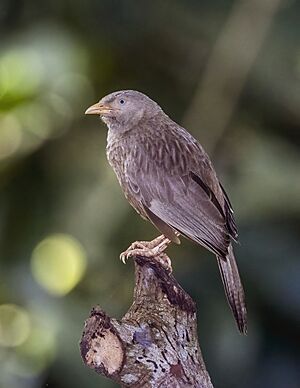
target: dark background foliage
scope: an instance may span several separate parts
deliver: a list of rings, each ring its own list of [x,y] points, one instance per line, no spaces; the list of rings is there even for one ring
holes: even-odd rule
[[[179,247],[169,249],[176,277],[197,302],[200,341],[206,363],[216,387],[296,388],[300,386],[300,351],[299,334],[300,312],[299,260],[300,202],[299,154],[300,92],[299,2],[292,0],[179,1],[53,0],[40,1],[0,0],[0,348],[0,388],[77,387],[114,387],[113,383],[83,367],[78,348],[83,322],[92,306],[98,303],[112,316],[120,317],[132,302],[133,264],[122,265],[117,257],[133,240],[153,238],[157,233],[152,226],[141,220],[127,204],[105,159],[106,128],[94,117],[84,117],[85,109],[104,95],[118,89],[136,89],[144,92],[157,101],[171,117],[188,128],[210,153],[220,177],[232,200],[240,233],[240,244],[235,247],[246,291],[249,313],[249,334],[245,338],[238,334],[226,303],[214,258],[204,250],[186,241]]]

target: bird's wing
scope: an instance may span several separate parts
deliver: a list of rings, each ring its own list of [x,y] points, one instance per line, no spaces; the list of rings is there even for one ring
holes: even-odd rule
[[[224,203],[225,215],[228,229],[231,237],[236,241],[237,241],[238,237],[238,233],[237,228],[234,217],[234,211],[228,196],[224,188],[221,184],[220,182],[219,182],[224,198]]]
[[[127,188],[147,216],[158,229],[174,242],[176,238],[174,230],[209,249],[216,254],[219,268],[227,298],[240,331],[245,334],[247,330],[247,315],[243,288],[235,260],[230,237],[237,239],[237,231],[230,202],[223,188],[220,184],[208,157],[202,148],[192,137],[183,139],[179,138],[172,142],[161,141],[151,146],[151,158],[145,157],[146,152],[141,147],[141,153],[134,158],[130,158],[127,168]]]
[[[144,208],[151,221],[163,232],[161,228],[151,218],[151,212],[159,220],[176,230],[181,234],[204,246],[217,255],[225,259],[230,241],[230,235],[227,225],[226,216],[223,209],[224,203],[220,203],[219,197],[223,198],[222,191],[206,154],[195,142],[187,145],[183,138],[182,144],[177,143],[177,154],[175,155],[172,149],[172,145],[165,146],[165,143],[158,144],[157,156],[146,161],[142,158],[136,158],[131,164],[139,161],[139,165],[127,169],[127,183],[131,191]],[[186,152],[180,153],[180,147]],[[184,147],[191,147],[185,151]]]

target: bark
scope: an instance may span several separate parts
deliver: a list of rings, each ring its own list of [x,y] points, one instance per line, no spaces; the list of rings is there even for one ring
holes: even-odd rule
[[[124,387],[146,388],[159,387],[188,387],[213,388],[203,360],[197,336],[196,306],[191,297],[183,290],[174,277],[170,270],[153,258],[135,257],[135,282],[134,299],[131,307],[121,320],[111,318],[98,306],[93,308],[89,317],[86,321],[80,345],[81,353],[84,363],[98,373],[112,379]]]

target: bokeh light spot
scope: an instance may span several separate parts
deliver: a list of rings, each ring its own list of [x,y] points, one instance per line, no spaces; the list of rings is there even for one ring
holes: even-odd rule
[[[13,364],[12,371],[21,376],[29,377],[41,373],[52,361],[55,356],[56,350],[56,340],[54,332],[44,327],[35,325],[32,329],[28,339],[20,346],[16,350],[16,364]]]
[[[64,234],[57,234],[48,237],[41,241],[36,247],[33,252],[31,261],[32,273],[37,282],[49,293],[58,296],[62,296],[70,292],[78,283],[84,274],[86,266],[86,255],[84,250],[80,243],[72,237]]]
[[[4,159],[9,157],[13,155],[20,147],[22,140],[22,133],[19,122],[15,116],[11,115],[7,115],[0,118],[0,159]]]
[[[34,50],[18,49],[12,49],[1,55],[0,60],[0,96],[2,96],[6,93],[13,95],[29,95],[37,91],[41,82],[41,73],[42,71],[40,58]]]
[[[13,347],[18,346],[22,344],[26,341],[29,336],[31,327],[30,320],[28,313],[22,308],[16,305],[12,304],[4,304],[0,306],[0,346]]]

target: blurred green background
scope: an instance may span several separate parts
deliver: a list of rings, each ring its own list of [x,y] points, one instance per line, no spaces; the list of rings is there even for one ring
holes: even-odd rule
[[[246,338],[239,335],[226,302],[213,255],[187,241],[180,246],[169,250],[173,263],[175,276],[197,302],[200,342],[206,364],[216,388],[295,388],[300,386],[300,160],[299,156],[300,140],[300,3],[295,0],[201,0],[132,1],[102,0],[44,1],[0,0],[0,388],[116,387],[112,382],[95,374],[82,364],[78,345],[84,321],[93,305],[100,304],[111,316],[120,317],[126,312],[132,300],[134,264],[122,265],[118,258],[120,252],[137,239],[150,239],[158,234],[152,226],[139,218],[126,202],[105,156],[106,128],[97,118],[84,116],[85,109],[107,93],[120,89],[138,89],[156,100],[172,118],[184,125],[198,138],[210,154],[220,177],[232,200],[240,233],[240,244],[235,247],[246,292],[249,314],[249,333]]]

